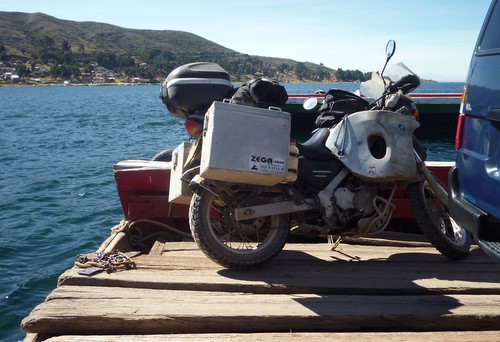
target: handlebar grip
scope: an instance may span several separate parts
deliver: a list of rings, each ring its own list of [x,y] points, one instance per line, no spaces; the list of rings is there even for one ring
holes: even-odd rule
[[[407,75],[402,78],[389,86],[389,91],[394,92],[400,90],[405,94],[406,94],[418,87],[420,84],[420,79],[418,76],[411,74],[412,75]]]

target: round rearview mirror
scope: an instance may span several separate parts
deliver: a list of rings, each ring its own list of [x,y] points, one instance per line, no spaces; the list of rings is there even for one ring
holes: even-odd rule
[[[396,43],[393,39],[389,40],[386,46],[386,54],[387,58],[391,58],[394,54],[396,49]]]
[[[311,97],[304,101],[303,106],[304,109],[306,110],[310,110],[314,109],[317,106],[318,102],[318,98],[315,97]]]

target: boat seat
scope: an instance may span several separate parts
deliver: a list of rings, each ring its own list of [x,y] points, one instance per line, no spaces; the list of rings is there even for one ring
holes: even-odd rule
[[[325,128],[319,128],[306,142],[302,143],[297,143],[300,154],[309,159],[314,160],[330,160],[335,158],[331,151],[324,145],[329,135],[329,128],[323,127]]]

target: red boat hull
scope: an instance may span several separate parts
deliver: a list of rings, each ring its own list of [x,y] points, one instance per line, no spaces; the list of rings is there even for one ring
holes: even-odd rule
[[[123,161],[114,166],[114,175],[123,212],[126,220],[133,221],[140,219],[167,219],[188,218],[188,205],[169,203],[168,196],[170,181],[171,163],[167,162],[139,161]]]

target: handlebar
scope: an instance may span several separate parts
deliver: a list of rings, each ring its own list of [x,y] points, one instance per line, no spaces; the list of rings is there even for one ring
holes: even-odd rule
[[[399,80],[391,84],[390,84],[388,89],[390,93],[397,92],[395,91],[401,90],[403,94],[406,94],[417,88],[420,84],[420,78],[416,75],[411,74],[403,77]]]

